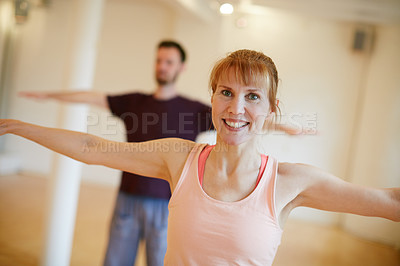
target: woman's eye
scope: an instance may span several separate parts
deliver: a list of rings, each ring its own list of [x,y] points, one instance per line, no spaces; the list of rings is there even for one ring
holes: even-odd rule
[[[230,96],[233,94],[231,92],[227,90],[224,90],[220,93],[222,93],[222,95],[226,96]]]
[[[248,95],[248,98],[251,100],[255,100],[259,99],[259,96],[257,94],[251,93]]]

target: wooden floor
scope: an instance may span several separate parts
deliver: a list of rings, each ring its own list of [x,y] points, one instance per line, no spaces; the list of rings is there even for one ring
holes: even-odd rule
[[[391,247],[362,240],[346,233],[336,228],[320,226],[302,222],[290,220],[286,226],[284,236],[273,266],[285,266],[290,265],[303,266],[338,266],[342,265],[361,266],[400,266],[400,253]],[[47,193],[47,181],[43,178],[19,176],[2,176],[0,180],[0,266],[33,265],[39,265],[43,247],[43,241]],[[115,200],[116,192],[114,188],[82,184],[81,189],[71,259],[71,265],[82,266],[101,265],[103,258],[107,237],[108,226]],[[137,265],[145,265],[144,256],[140,255]]]

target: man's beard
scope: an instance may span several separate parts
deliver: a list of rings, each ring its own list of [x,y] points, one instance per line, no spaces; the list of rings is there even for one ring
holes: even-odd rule
[[[162,86],[170,84],[175,83],[176,80],[178,76],[178,72],[177,74],[176,72],[172,79],[168,79],[159,77],[156,73],[156,80],[158,85]]]

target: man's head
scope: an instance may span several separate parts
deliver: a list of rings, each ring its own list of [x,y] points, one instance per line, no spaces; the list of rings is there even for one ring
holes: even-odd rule
[[[176,42],[167,40],[169,41],[163,41],[159,43],[158,47],[156,63],[155,70],[156,80],[159,85],[166,85],[171,84],[175,82],[179,74],[184,68],[184,63],[186,59],[186,54],[184,50],[181,45]]]
[[[184,63],[185,63],[186,59],[186,53],[182,46],[178,43],[174,41],[170,40],[163,40],[165,41],[161,41],[158,46],[158,49],[163,48],[174,48],[178,50],[180,55],[181,62]]]

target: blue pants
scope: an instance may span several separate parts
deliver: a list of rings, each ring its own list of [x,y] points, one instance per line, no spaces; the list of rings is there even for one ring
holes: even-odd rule
[[[168,200],[152,198],[142,197],[128,194],[120,191],[118,195],[110,230],[109,240],[104,263],[105,266],[133,266],[135,261],[139,242],[143,238],[146,243],[146,258],[148,266],[162,266],[163,264],[167,246],[167,232],[168,210]]]

